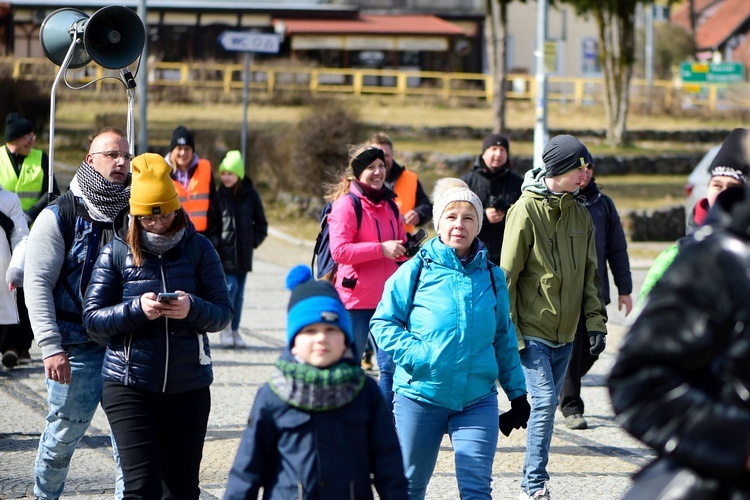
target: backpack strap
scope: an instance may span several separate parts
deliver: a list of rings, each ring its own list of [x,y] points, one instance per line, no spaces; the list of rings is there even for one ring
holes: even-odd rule
[[[352,200],[355,215],[357,222],[357,231],[360,228],[363,215],[363,211],[361,201],[359,197],[350,191],[346,193]]]

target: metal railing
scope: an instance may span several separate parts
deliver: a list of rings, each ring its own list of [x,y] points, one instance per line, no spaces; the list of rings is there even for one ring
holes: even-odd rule
[[[369,94],[392,95],[404,98],[412,96],[432,96],[439,99],[470,98],[491,102],[494,97],[493,76],[477,73],[447,73],[427,71],[349,68],[345,69],[293,66],[274,66],[254,65],[251,69],[250,89],[255,92],[264,92],[270,95],[279,92],[293,91],[308,92],[312,94],[340,93],[358,96]],[[227,95],[243,90],[243,64],[223,64],[199,62],[189,63],[160,62],[149,66],[149,85],[161,87],[189,87],[193,89],[215,89]],[[727,86],[713,85],[700,88],[683,88],[676,82],[656,79],[650,87],[645,80],[633,79],[631,86],[631,103],[662,102],[667,109],[676,103],[715,110],[724,107],[732,107],[732,101],[724,95]],[[604,84],[602,78],[550,76],[548,80],[548,100],[581,105],[604,101]],[[42,82],[52,82],[57,68],[44,58],[4,58],[0,62],[12,65],[12,78]],[[537,87],[534,75],[510,74],[506,78],[506,95],[509,99],[534,100]],[[112,72],[94,64],[67,72],[66,79],[73,84],[80,85],[96,80]],[[100,92],[108,85],[116,85],[106,80],[98,80],[94,86],[94,92]]]

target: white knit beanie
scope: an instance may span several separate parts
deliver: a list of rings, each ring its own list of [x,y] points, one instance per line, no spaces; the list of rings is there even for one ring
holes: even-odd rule
[[[437,180],[433,192],[433,221],[436,232],[438,232],[438,227],[442,214],[450,202],[461,201],[471,203],[477,212],[478,232],[481,231],[484,215],[484,211],[482,203],[478,197],[468,186],[465,182],[457,178],[445,178]]]

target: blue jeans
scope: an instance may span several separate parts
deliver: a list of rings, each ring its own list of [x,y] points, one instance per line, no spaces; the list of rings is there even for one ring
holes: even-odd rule
[[[228,274],[225,276],[229,294],[229,297],[234,309],[234,314],[231,323],[231,327],[232,331],[238,331],[241,317],[247,273],[241,274]]]
[[[379,387],[388,408],[391,413],[393,413],[393,401],[394,397],[393,386],[393,380],[396,366],[390,354],[376,347],[376,357],[380,373],[379,378]]]
[[[359,362],[361,359],[364,352],[370,331],[369,325],[372,317],[375,311],[374,309],[353,309],[349,311],[355,342],[354,346],[351,346],[355,361]]]
[[[395,395],[394,407],[396,426],[402,452],[410,500],[420,500],[424,498],[427,486],[435,467],[442,439],[445,433],[449,434],[454,450],[457,481],[461,499],[491,499],[492,468],[498,439],[498,405],[497,394],[493,392],[460,411],[455,411],[442,407],[410,399],[399,394]]]
[[[528,391],[531,397],[531,414],[528,422],[526,451],[521,488],[530,495],[544,488],[545,482],[549,480],[549,475],[546,469],[549,457],[549,451],[553,430],[555,412],[561,392],[573,346],[573,342],[554,348],[533,340],[526,340],[526,346],[520,353],[523,370],[526,378]]]
[[[103,378],[101,374],[105,348],[92,343],[67,346],[67,354],[71,367],[71,384],[60,384],[51,380],[46,380],[48,395],[48,414],[46,418],[47,424],[40,438],[37,456],[34,468],[35,481],[34,493],[37,498],[49,498],[56,499],[62,495],[71,459],[76,448],[88,428],[101,399],[103,382]],[[118,464],[116,492],[122,492],[122,474]],[[118,457],[115,450],[115,461]]]

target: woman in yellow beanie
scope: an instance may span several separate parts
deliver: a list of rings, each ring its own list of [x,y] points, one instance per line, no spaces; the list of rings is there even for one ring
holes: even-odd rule
[[[213,377],[207,332],[222,330],[231,320],[232,309],[220,260],[211,243],[197,232],[180,205],[176,190],[169,176],[171,169],[160,155],[147,153],[134,158],[129,213],[121,213],[115,221],[115,239],[104,248],[97,259],[84,302],[84,324],[91,337],[107,347],[102,372],[104,380],[102,403],[118,447],[124,478],[126,498],[164,498],[197,499],[199,495],[199,470],[210,408],[210,387]],[[158,297],[164,293],[172,293],[172,297]]]
[[[220,256],[226,277],[230,296],[235,312],[230,326],[223,330],[220,337],[222,346],[243,348],[248,346],[238,332],[244,298],[244,291],[247,274],[252,271],[253,251],[266,239],[268,226],[260,196],[249,177],[245,175],[244,163],[240,151],[233,150],[228,152],[220,165],[221,184],[210,206],[208,216],[208,226],[206,234],[214,245]]]

